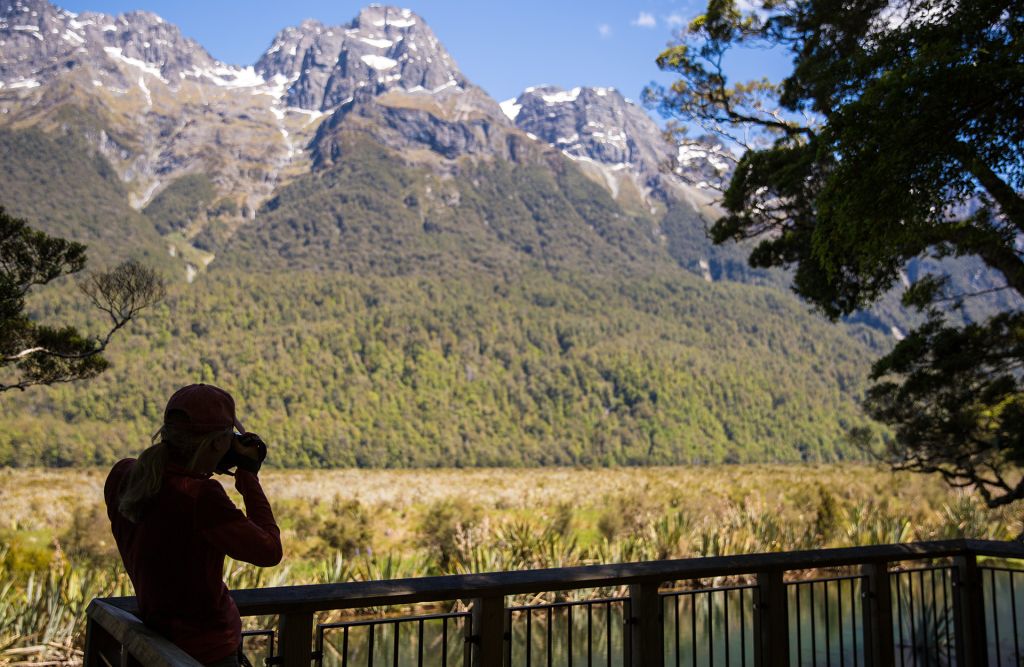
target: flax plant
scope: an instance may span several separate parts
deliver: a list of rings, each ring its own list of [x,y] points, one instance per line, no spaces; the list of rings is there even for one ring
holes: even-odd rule
[[[865,468],[795,468],[755,466],[702,470],[502,471],[506,484],[490,495],[468,485],[456,485],[454,471],[420,472],[365,471],[362,489],[351,472],[297,473],[293,476],[332,502],[314,502],[299,486],[288,487],[288,474],[269,471],[267,485],[285,499],[276,505],[286,547],[286,563],[268,570],[228,560],[223,576],[231,589],[374,580],[723,555],[964,537],[1007,540],[1021,531],[1015,509],[989,510],[977,495],[931,486],[919,477],[899,477]],[[35,482],[20,488],[16,483],[5,488],[17,513],[10,531],[0,531],[0,664],[41,662],[77,664],[84,644],[85,610],[91,598],[132,594],[132,588],[112,548],[104,514],[93,505],[67,507],[65,523],[54,513],[32,524],[32,506],[48,507]],[[509,599],[511,605],[623,595],[622,588],[610,588],[542,593]],[[408,609],[372,608],[324,614],[325,621],[369,614],[409,613]],[[464,471],[465,480],[483,480],[494,486],[495,471]],[[26,553],[26,530],[56,537],[32,541],[32,553]],[[337,521],[334,508],[349,508],[350,521]],[[246,628],[267,627],[269,619],[247,619]],[[455,602],[431,606],[432,611],[460,608]],[[385,480],[402,480],[388,495]],[[96,474],[68,472],[66,476],[85,475],[95,484]],[[42,473],[30,470],[24,475],[34,482]],[[55,484],[62,480],[50,471],[45,473]],[[12,472],[7,479],[17,481],[21,473]]]

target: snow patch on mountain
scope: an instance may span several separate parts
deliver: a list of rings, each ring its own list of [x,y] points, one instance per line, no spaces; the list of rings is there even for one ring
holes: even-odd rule
[[[705,143],[683,143],[678,146],[677,161],[682,169],[700,162],[706,162],[710,164],[718,171],[722,173],[728,172],[732,166],[725,156],[725,148],[721,145],[709,145]]]
[[[42,85],[40,81],[33,79],[24,79],[5,84],[8,89],[30,89],[39,87]]]
[[[501,102],[499,106],[507,117],[514,122],[523,105],[521,105],[516,103],[516,98],[512,98]]]
[[[221,65],[216,67],[201,69],[197,68],[193,70],[193,76],[208,78],[214,85],[224,88],[251,88],[264,85],[267,83],[262,76],[257,73],[252,65],[244,68]],[[274,87],[268,88],[266,92],[273,92],[277,87],[276,83]]]
[[[395,42],[387,39],[378,39],[367,37],[359,37],[358,40],[376,48],[389,48],[393,46]]]
[[[382,56],[373,54],[361,55],[360,60],[369,66],[376,70],[383,71],[390,69],[398,65],[398,61]]]
[[[581,91],[581,87],[576,87],[569,91],[562,91],[550,94],[542,95],[542,98],[546,104],[552,105],[557,104],[563,104],[573,102],[577,100]]]
[[[710,270],[710,264],[707,259],[703,257],[699,259],[698,264],[703,278],[706,282],[711,283],[713,282],[713,277]]]
[[[108,56],[123,63],[141,70],[159,79],[165,83],[169,83],[163,76],[160,68],[144,61],[123,55],[122,49],[118,47],[103,47]]]
[[[15,26],[12,26],[11,29],[17,31],[27,32],[40,41],[43,41],[43,38],[38,27],[30,25],[19,25]]]
[[[150,89],[146,85],[144,77],[140,74],[138,80],[138,84],[144,95],[146,99],[146,104],[147,108],[152,108],[152,97]]]

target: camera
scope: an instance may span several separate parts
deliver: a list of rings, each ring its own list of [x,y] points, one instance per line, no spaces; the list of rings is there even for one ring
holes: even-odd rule
[[[234,432],[232,445],[222,457],[215,468],[216,472],[224,474],[233,474],[229,471],[234,468],[245,470],[254,473],[258,473],[267,454],[267,446],[255,433],[238,434]],[[255,459],[240,453],[235,448],[236,444],[248,448],[255,447],[257,455]]]

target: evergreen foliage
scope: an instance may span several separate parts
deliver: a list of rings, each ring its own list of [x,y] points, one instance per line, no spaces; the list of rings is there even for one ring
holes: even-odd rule
[[[12,218],[0,207],[0,367],[4,372],[0,379],[0,392],[93,377],[107,368],[108,362],[101,356],[114,334],[125,325],[142,309],[163,297],[163,284],[154,272],[129,259],[111,271],[87,276],[80,284],[82,290],[95,307],[108,315],[110,329],[103,338],[88,338],[72,326],[49,326],[33,321],[26,313],[26,299],[32,290],[45,286],[63,276],[80,272],[86,265],[85,245],[53,237],[31,229],[24,220]]]
[[[265,205],[254,222],[243,225],[195,283],[173,285],[166,300],[145,314],[109,356],[115,367],[86,386],[63,386],[7,399],[0,420],[0,466],[104,464],[139,451],[159,424],[163,402],[180,385],[194,380],[222,384],[237,396],[247,424],[272,444],[271,464],[292,467],[376,466],[621,465],[731,461],[826,461],[860,455],[842,439],[846,427],[866,424],[855,403],[870,351],[886,343],[865,327],[827,328],[790,297],[773,289],[705,282],[679,269],[647,220],[628,214],[566,159],[541,152],[520,164],[500,161],[455,161],[452,176],[414,164],[354,133],[339,142],[343,153],[335,165],[296,179]],[[31,300],[32,317],[94,327],[96,318],[59,289]],[[198,178],[198,194],[178,183],[150,214],[192,206],[204,191]]]
[[[507,276],[528,271],[557,272],[566,270],[626,274],[651,265],[669,268],[672,259],[644,231],[651,223],[624,214],[607,192],[560,158],[539,159],[519,165],[504,161],[460,163],[457,178],[439,176],[425,167],[408,166],[399,156],[364,137],[354,134],[344,137],[344,157],[336,166],[296,179],[266,205],[255,225],[243,228],[227,247],[220,265],[260,270],[293,267],[371,275],[399,275],[418,274],[452,277],[481,272]]]
[[[225,386],[237,396],[243,421],[271,444],[270,464],[290,467],[544,465],[623,465],[760,461],[828,461],[859,455],[842,437],[845,427],[866,424],[855,403],[870,348],[808,314],[795,301],[769,289],[705,282],[678,276],[629,280],[589,276],[568,283],[538,274],[510,282],[495,277],[460,280],[411,276],[366,278],[309,271],[244,274],[222,271],[202,275],[192,286],[180,285],[139,321],[110,355],[115,368],[84,386],[62,386],[8,399],[0,423],[0,466],[105,464],[140,451],[160,422],[165,398],[181,384],[199,380]],[[85,313],[69,313],[72,304],[55,298],[37,309],[79,322]]]
[[[175,180],[154,198],[144,209],[144,213],[153,223],[160,234],[187,230],[195,221],[204,221],[208,215],[217,213],[217,209],[207,210],[214,204],[217,194],[214,184],[206,174],[192,174]]]
[[[727,213],[711,227],[714,241],[757,239],[749,261],[755,267],[792,267],[794,290],[830,318],[848,315],[880,301],[918,258],[970,257],[998,277],[998,283],[984,293],[1006,291],[1015,298],[1000,304],[1008,311],[1019,310],[1024,292],[1024,264],[1019,245],[1024,223],[1024,18],[1018,2],[1001,0],[961,3],[951,0],[914,0],[898,3],[858,0],[840,5],[829,0],[767,1],[745,11],[736,0],[712,0],[681,39],[658,57],[658,65],[681,76],[668,90],[654,88],[649,95],[668,115],[755,140],[748,144],[723,199]],[[875,365],[868,411],[896,430],[897,439],[882,455],[896,467],[943,474],[954,485],[984,485],[993,505],[1024,497],[1024,484],[1012,470],[1020,463],[1020,413],[1024,331],[1009,311],[972,323],[960,306],[975,295],[956,292],[954,282],[937,273],[907,291],[903,303],[924,310],[923,323]],[[762,80],[730,85],[721,67],[730,48],[765,45],[792,52],[794,70],[777,86]]]
[[[52,236],[74,240],[88,245],[92,262],[108,263],[132,257],[162,270],[170,267],[163,243],[150,221],[129,206],[126,190],[110,164],[79,138],[71,134],[48,134],[36,129],[15,130],[0,128],[0,188],[0,202],[11,215],[31,221],[34,228]]]

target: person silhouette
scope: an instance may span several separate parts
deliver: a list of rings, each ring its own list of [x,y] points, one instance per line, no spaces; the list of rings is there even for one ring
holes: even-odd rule
[[[227,667],[248,663],[241,651],[241,622],[239,612],[222,578],[225,556],[263,567],[278,565],[283,555],[280,532],[257,475],[267,449],[258,435],[246,433],[235,414],[235,402],[228,392],[209,384],[191,384],[175,392],[167,403],[161,428],[153,437],[153,444],[135,459],[129,458],[116,462],[105,481],[104,494],[111,529],[121,557],[136,592],[141,619],[206,666]],[[228,461],[235,465],[234,484],[244,501],[245,514],[234,505],[219,482],[210,478],[215,471],[230,474]]]

